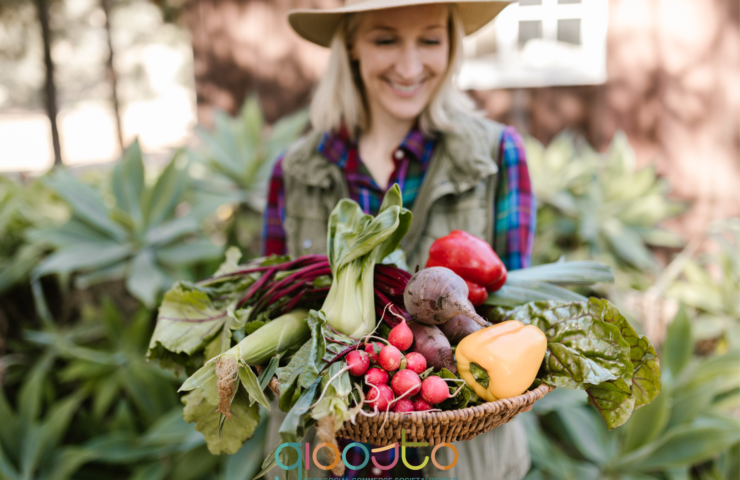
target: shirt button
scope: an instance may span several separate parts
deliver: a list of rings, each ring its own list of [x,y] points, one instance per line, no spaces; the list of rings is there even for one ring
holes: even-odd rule
[[[404,154],[403,150],[399,149],[397,149],[394,153],[394,157],[396,160],[400,160],[404,158]]]
[[[312,243],[311,239],[304,239],[302,245],[304,249],[308,249],[311,248],[312,244]]]

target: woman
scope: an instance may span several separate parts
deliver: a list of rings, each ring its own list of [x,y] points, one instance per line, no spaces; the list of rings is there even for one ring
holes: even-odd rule
[[[301,255],[325,252],[327,220],[338,199],[352,197],[368,214],[376,214],[385,191],[396,182],[402,188],[404,205],[414,213],[413,223],[402,244],[410,267],[424,266],[431,242],[455,229],[462,229],[490,242],[509,270],[529,265],[534,227],[534,205],[521,138],[511,129],[473,114],[470,101],[453,87],[452,79],[461,61],[463,35],[472,33],[493,19],[509,2],[459,1],[453,4],[432,0],[346,0],[346,6],[331,10],[300,10],[291,12],[288,19],[297,33],[307,40],[331,49],[329,64],[311,104],[312,131],[293,145],[275,165],[270,185],[263,237],[263,253]],[[514,421],[469,441],[455,444],[460,454],[456,466],[442,475],[466,480],[485,479],[519,480],[530,468],[526,440],[520,423]],[[404,468],[399,461],[394,475],[406,477],[439,476],[442,472],[397,471]],[[269,443],[272,448],[280,442],[276,432],[283,415],[273,413]],[[362,472],[347,471],[347,477],[388,476],[388,472],[367,468]],[[441,449],[436,457],[442,465],[452,463],[451,449]],[[324,473],[313,469],[309,477]],[[376,457],[381,465],[392,463]]]

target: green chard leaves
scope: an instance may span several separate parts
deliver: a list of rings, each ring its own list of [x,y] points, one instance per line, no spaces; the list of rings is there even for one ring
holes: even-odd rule
[[[509,310],[497,308],[493,313],[497,321],[516,320],[537,326],[544,332],[548,340],[547,351],[538,377],[544,383],[552,386],[585,390],[610,429],[616,428],[626,422],[634,409],[651,402],[659,394],[661,386],[660,367],[656,351],[647,338],[638,334],[616,307],[606,300],[592,298],[587,302],[564,303],[549,301],[534,302]]]

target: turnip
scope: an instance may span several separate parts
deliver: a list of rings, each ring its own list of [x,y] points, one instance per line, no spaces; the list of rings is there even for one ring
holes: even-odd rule
[[[383,349],[383,345],[377,342],[370,342],[365,345],[365,351],[368,355],[372,364],[374,365],[378,363],[378,359],[376,351],[376,346],[378,352]]]
[[[354,376],[361,376],[365,374],[370,366],[370,358],[366,352],[357,350],[355,350],[348,353],[345,358],[349,373]]]
[[[379,411],[387,411],[391,403],[395,398],[394,393],[388,385],[371,386],[364,402],[370,406],[370,407]]]
[[[427,362],[424,356],[417,352],[410,352],[405,355],[406,369],[413,371],[419,375],[424,372],[427,368]]]
[[[401,323],[391,329],[388,338],[389,343],[402,351],[407,350],[412,344],[414,339],[411,331],[407,325],[405,319],[402,319]]]
[[[413,402],[411,400],[404,398],[397,400],[392,409],[393,412],[398,413],[407,413],[414,412],[415,410]]]
[[[387,385],[389,379],[389,375],[386,371],[381,368],[377,367],[371,367],[367,372],[364,378],[364,380],[367,385],[373,385],[377,386],[382,385]]]
[[[422,383],[418,374],[411,370],[407,369],[398,371],[394,376],[391,382],[391,388],[397,396],[403,396],[410,397],[419,393]]]
[[[411,401],[413,402],[414,410],[419,412],[431,410],[434,408],[432,406],[422,399],[420,395],[412,397]]]
[[[449,387],[443,378],[436,376],[428,376],[422,383],[420,395],[423,400],[430,404],[434,405],[440,403],[449,398],[452,398],[458,394],[457,390],[454,394],[450,394]],[[464,387],[464,381],[463,384],[460,388]]]
[[[389,372],[397,370],[400,366],[402,358],[400,350],[392,345],[386,345],[381,351],[378,355],[378,362],[381,367],[385,370]]]
[[[464,280],[447,267],[431,267],[421,270],[412,276],[404,292],[404,304],[409,314],[418,322],[434,325],[445,323],[457,315],[464,314],[483,326],[488,326],[487,322],[476,313],[474,308],[468,299],[468,288]]]
[[[440,330],[445,334],[451,344],[458,344],[462,339],[480,329],[484,328],[475,321],[464,315],[461,314],[454,317],[447,322],[439,325]]]
[[[408,327],[412,330],[414,337],[414,342],[413,351],[419,353],[426,359],[428,366],[435,368],[435,370],[446,368],[455,374],[457,372],[456,365],[450,344],[448,340],[438,327],[434,325],[426,325],[415,322],[410,322]]]

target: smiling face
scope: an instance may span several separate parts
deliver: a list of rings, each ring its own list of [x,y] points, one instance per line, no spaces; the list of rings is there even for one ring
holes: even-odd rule
[[[428,5],[398,8],[363,13],[359,19],[351,55],[359,64],[359,70],[371,119],[385,118],[400,121],[409,121],[417,118],[428,104],[437,87],[445,75],[449,62],[450,43],[448,27],[449,9],[445,4]]]

